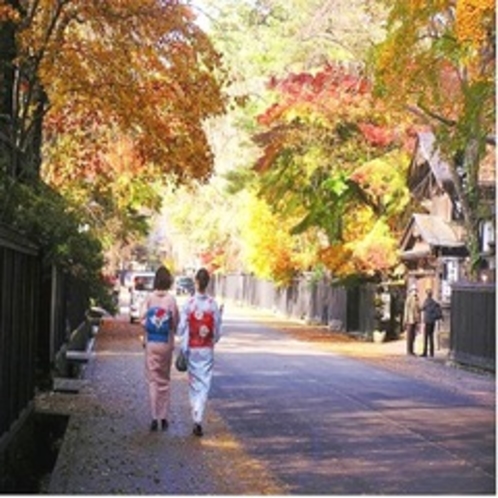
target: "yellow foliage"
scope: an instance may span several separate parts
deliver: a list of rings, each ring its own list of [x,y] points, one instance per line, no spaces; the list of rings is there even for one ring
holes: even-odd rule
[[[320,251],[319,256],[320,261],[324,264],[327,269],[331,271],[333,275],[339,278],[343,278],[357,273],[357,269],[352,258],[352,251],[344,245],[339,243],[335,243]]]
[[[224,99],[221,90],[220,58],[207,37],[192,21],[193,17],[189,7],[173,0],[122,0],[118,2],[105,2],[98,0],[73,0],[69,2],[55,2],[51,0],[26,2],[30,16],[21,19],[17,32],[17,64],[26,80],[19,104],[35,107],[37,103],[28,101],[39,93],[33,90],[39,82],[48,100],[51,116],[62,114],[75,116],[91,111],[99,114],[100,126],[110,125],[133,140],[137,153],[160,166],[163,173],[172,173],[182,180],[189,178],[206,179],[212,171],[213,159],[203,128],[204,118],[224,112]],[[22,116],[35,116],[34,111],[28,108]]]
[[[491,29],[493,25],[495,16],[495,0],[458,0],[456,3],[456,34],[460,42],[468,42],[475,47],[480,46],[488,40],[492,33]]]
[[[260,277],[273,280],[283,285],[288,284],[294,275],[301,270],[306,269],[316,261],[312,243],[304,247],[299,244],[300,237],[290,235],[290,230],[294,224],[293,220],[285,219],[273,213],[269,205],[252,193],[246,191],[245,196],[244,210],[241,214],[241,225],[240,229],[244,250],[244,258],[250,270]]]
[[[374,275],[376,272],[391,269],[397,262],[397,252],[398,242],[392,234],[384,221],[378,220],[363,239],[355,241],[345,246],[351,251],[352,257],[358,269],[364,274]]]
[[[342,278],[355,274],[372,275],[393,268],[397,262],[397,253],[398,241],[391,233],[387,224],[382,220],[377,218],[366,206],[351,210],[345,221],[348,227],[345,233],[345,240],[331,245],[320,252],[319,259],[335,277]]]
[[[349,242],[362,239],[371,230],[375,223],[377,217],[369,206],[360,204],[358,203],[346,211],[343,220],[343,234],[344,240]]]

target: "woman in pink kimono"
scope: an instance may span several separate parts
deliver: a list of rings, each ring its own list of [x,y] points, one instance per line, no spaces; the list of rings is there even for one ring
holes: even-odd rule
[[[195,282],[196,292],[185,304],[181,312],[178,333],[181,338],[181,347],[188,359],[189,389],[189,396],[192,418],[194,423],[193,434],[197,436],[203,436],[202,422],[212,380],[214,360],[214,346],[220,338],[221,326],[221,310],[215,300],[210,296],[206,292],[210,277],[206,269],[202,268],[195,274]]]
[[[170,376],[174,345],[174,337],[179,320],[179,313],[175,297],[168,292],[171,287],[173,280],[172,275],[166,267],[160,266],[156,272],[154,282],[154,291],[147,296],[143,306],[142,320],[145,330],[144,338],[145,346],[145,371],[148,384],[152,421],[150,427],[150,431],[157,431],[160,420],[162,430],[166,430],[168,426],[168,415],[170,404]]]

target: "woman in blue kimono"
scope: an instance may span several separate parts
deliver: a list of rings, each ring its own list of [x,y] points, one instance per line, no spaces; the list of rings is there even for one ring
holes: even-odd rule
[[[174,335],[179,319],[179,314],[176,299],[169,292],[173,280],[170,271],[162,265],[156,272],[154,280],[154,291],[147,296],[142,309],[142,323],[145,328],[144,346],[145,350],[145,372],[148,383],[152,420],[150,427],[150,431],[157,431],[160,419],[162,430],[166,430],[168,426],[168,415],[170,408],[171,391],[170,386],[170,375],[174,345]]]
[[[208,295],[206,291],[210,278],[209,274],[206,269],[202,268],[195,274],[195,282],[196,292],[185,304],[181,311],[178,329],[178,334],[181,338],[181,348],[188,358],[189,396],[192,418],[194,423],[193,434],[197,436],[203,436],[202,422],[212,380],[214,360],[214,346],[220,338],[221,328],[221,310],[214,298]]]

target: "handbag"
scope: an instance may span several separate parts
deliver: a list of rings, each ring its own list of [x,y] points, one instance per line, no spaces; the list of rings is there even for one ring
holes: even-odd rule
[[[188,364],[187,357],[184,352],[180,349],[176,357],[175,362],[175,366],[178,371],[183,372],[187,371]]]

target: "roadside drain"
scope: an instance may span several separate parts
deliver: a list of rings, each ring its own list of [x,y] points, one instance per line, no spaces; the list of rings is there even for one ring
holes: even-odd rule
[[[19,494],[47,494],[51,476],[64,436],[69,418],[65,415],[46,413],[34,413],[30,422],[11,446],[4,470],[7,474],[2,476],[3,484],[3,492]]]

